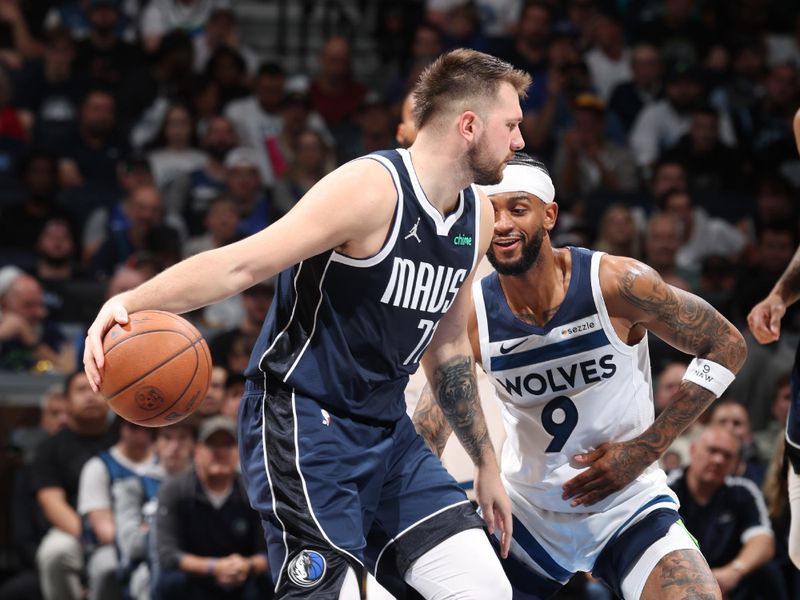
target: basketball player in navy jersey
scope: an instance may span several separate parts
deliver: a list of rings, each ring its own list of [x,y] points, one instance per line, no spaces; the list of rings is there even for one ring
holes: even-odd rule
[[[404,387],[422,358],[427,378],[476,467],[476,492],[486,526],[503,531],[502,549],[507,552],[511,531],[510,501],[504,490],[476,391],[474,367],[466,331],[473,269],[488,246],[492,229],[491,206],[472,184],[497,184],[507,161],[522,147],[520,98],[526,91],[531,77],[496,58],[470,50],[456,50],[440,57],[423,73],[415,92],[416,140],[409,150],[381,151],[343,165],[314,186],[284,218],[245,240],[187,259],[135,289],[110,299],[89,329],[83,363],[96,390],[103,374],[102,336],[116,322],[125,323],[130,312],[153,308],[182,313],[221,300],[280,272],[276,294],[246,372],[248,382],[240,410],[240,454],[251,503],[262,515],[277,598],[358,599],[357,571],[366,565],[381,582],[383,570],[398,573],[425,598],[510,599],[510,586],[482,528],[483,524],[458,486],[424,444],[405,413]]]
[[[723,316],[700,298],[667,285],[653,269],[631,258],[612,256],[580,248],[552,248],[550,238],[558,212],[552,180],[542,164],[521,153],[506,166],[501,184],[484,187],[494,208],[494,234],[488,257],[496,271],[474,285],[469,331],[474,356],[496,386],[507,436],[501,461],[503,480],[512,501],[514,524],[510,556],[503,564],[514,588],[514,599],[548,598],[578,571],[592,572],[624,599],[721,598],[718,586],[698,548],[679,520],[677,498],[667,485],[666,475],[655,463],[673,441],[726,388],[745,360],[746,350],[742,336]],[[655,422],[647,344],[648,331],[695,357],[671,402]],[[414,417],[418,430],[439,454],[449,433],[446,422],[426,389]]]
[[[778,340],[781,332],[780,323],[788,308],[800,298],[800,248],[798,248],[789,265],[767,297],[755,306],[748,315],[748,325],[756,340],[762,344],[772,343]],[[785,451],[792,467],[787,474],[791,516],[789,538],[789,556],[795,566],[800,569],[800,348],[796,356],[791,378],[791,401],[785,437]],[[800,154],[800,108],[794,116],[793,127],[798,153]]]

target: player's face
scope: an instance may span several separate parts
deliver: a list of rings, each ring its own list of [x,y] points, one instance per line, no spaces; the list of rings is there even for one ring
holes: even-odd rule
[[[514,87],[504,82],[499,89],[497,99],[487,112],[484,129],[468,150],[467,159],[473,174],[473,181],[479,185],[493,185],[500,182],[506,163],[513,157],[514,153],[525,146],[519,127],[522,117],[518,96]]]
[[[511,192],[489,196],[494,210],[494,235],[487,254],[488,259],[497,272],[504,275],[522,275],[536,262],[539,256],[545,231],[544,220],[545,215],[544,204],[538,198],[523,192]]]

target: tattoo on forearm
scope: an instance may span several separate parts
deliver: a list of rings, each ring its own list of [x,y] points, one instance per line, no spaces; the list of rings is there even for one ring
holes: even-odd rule
[[[643,311],[658,318],[668,328],[670,337],[667,341],[684,350],[716,362],[735,372],[739,370],[746,357],[746,347],[740,335],[715,309],[702,299],[669,286],[647,268],[629,270],[620,278],[619,291],[622,298]],[[715,397],[710,391],[693,383],[683,382],[672,400],[647,431],[627,444],[629,455],[624,462],[627,467],[632,469],[637,465],[647,464],[657,459],[682,432],[708,407]]]
[[[671,553],[661,560],[656,567],[658,573],[657,588],[660,592],[656,597],[665,596],[696,600],[712,600],[717,597],[718,585],[710,570],[698,551],[692,550],[679,550]]]
[[[437,457],[441,457],[452,430],[444,414],[435,399],[430,386],[426,385],[420,397],[412,419],[417,432],[421,435],[428,446]]]
[[[486,424],[479,401],[475,376],[470,358],[465,356],[456,356],[438,367],[434,373],[432,383],[436,391],[441,408],[465,450],[475,464],[479,463],[487,450],[492,448]]]

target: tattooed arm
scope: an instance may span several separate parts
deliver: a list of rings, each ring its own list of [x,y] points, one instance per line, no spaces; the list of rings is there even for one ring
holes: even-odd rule
[[[788,307],[800,298],[800,249],[799,247],[789,265],[768,296],[754,307],[748,315],[748,325],[753,335],[759,343],[764,344],[776,341],[780,335],[780,322]],[[800,153],[800,108],[794,116],[793,127],[798,153]]]
[[[738,372],[746,357],[746,346],[739,331],[710,305],[699,297],[666,284],[653,269],[635,260],[618,257],[603,257],[601,264],[601,287],[612,320],[627,332],[627,341],[632,343],[640,340],[646,331],[650,331],[674,347],[687,353],[716,362],[734,373]],[[591,505],[628,484],[668,449],[671,444],[716,398],[711,391],[691,382],[683,381],[669,404],[650,427],[637,437],[625,442],[603,444],[595,450],[575,457],[577,462],[591,467],[563,485],[563,498],[572,498],[571,503]]]
[[[426,384],[420,396],[412,419],[417,432],[425,441],[431,450],[437,457],[441,458],[452,429],[434,397],[430,385]]]

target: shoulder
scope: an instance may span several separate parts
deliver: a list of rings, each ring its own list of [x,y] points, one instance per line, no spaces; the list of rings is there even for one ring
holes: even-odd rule
[[[165,478],[160,486],[158,495],[160,502],[176,501],[182,498],[192,495],[196,478],[194,471],[186,472]]]
[[[742,477],[731,476],[726,479],[725,484],[731,494],[739,503],[752,504],[764,504],[763,496],[758,486],[752,480]]]
[[[658,273],[651,267],[635,259],[627,257],[605,254],[600,258],[599,277],[604,297],[607,299],[619,295],[620,286],[631,285],[636,281],[642,279],[649,280],[661,279]]]

